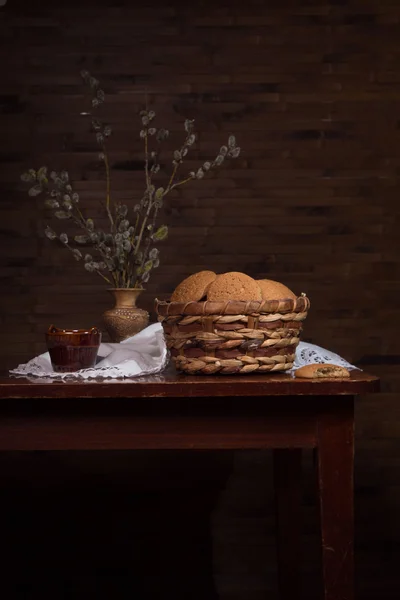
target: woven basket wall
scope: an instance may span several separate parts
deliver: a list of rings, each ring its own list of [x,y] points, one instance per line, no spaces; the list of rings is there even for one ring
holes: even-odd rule
[[[177,370],[191,374],[234,374],[275,372],[288,371],[293,365],[295,350],[300,340],[302,324],[306,317],[310,306],[309,298],[303,295],[296,299],[259,301],[190,302],[184,303],[160,301],[156,300],[156,311],[162,324],[167,345]]]

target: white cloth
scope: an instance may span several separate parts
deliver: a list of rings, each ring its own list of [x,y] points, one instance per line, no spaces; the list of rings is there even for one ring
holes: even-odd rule
[[[9,372],[14,375],[45,377],[64,379],[81,378],[85,379],[98,378],[127,378],[158,373],[166,366],[168,359],[168,354],[163,335],[161,323],[154,323],[134,336],[119,343],[102,343],[99,348],[98,357],[99,362],[92,368],[84,369],[71,373],[57,373],[53,371],[48,351],[25,364],[21,364]]]
[[[161,323],[154,323],[136,335],[120,343],[104,343],[100,345],[98,355],[99,361],[95,367],[81,370],[71,373],[57,373],[53,371],[48,351],[25,364],[21,364],[9,372],[14,375],[45,377],[61,379],[81,378],[85,379],[98,378],[129,378],[157,373],[163,370],[167,364],[169,356],[165,343]],[[296,350],[295,362],[292,371],[306,364],[319,363],[334,363],[352,369],[357,368],[336,354],[313,344],[300,342]]]

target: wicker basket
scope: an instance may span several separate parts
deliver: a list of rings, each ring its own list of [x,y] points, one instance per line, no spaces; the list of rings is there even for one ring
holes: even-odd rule
[[[304,294],[295,299],[259,301],[231,301],[219,302],[213,301],[180,303],[156,300],[156,311],[162,324],[168,348],[178,370],[190,374],[233,374],[258,373],[287,371],[293,366],[295,351],[300,339],[302,324],[306,317],[310,306],[310,301]]]

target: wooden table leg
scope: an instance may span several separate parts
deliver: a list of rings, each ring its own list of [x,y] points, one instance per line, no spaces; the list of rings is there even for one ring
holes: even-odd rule
[[[279,587],[279,600],[295,600],[301,597],[300,585],[301,551],[301,467],[302,453],[301,449],[276,449],[273,454],[274,460],[274,478],[276,513],[276,531]]]
[[[332,414],[324,415],[319,419],[318,428],[317,465],[319,500],[321,530],[324,600],[354,600],[354,517],[353,502],[354,486],[353,482],[354,472],[354,399],[350,397],[338,398]]]

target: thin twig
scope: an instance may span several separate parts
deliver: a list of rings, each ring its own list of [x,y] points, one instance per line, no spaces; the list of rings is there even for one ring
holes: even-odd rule
[[[149,197],[149,205],[143,220],[140,232],[138,238],[137,244],[134,251],[134,256],[136,256],[140,247],[141,242],[145,226],[146,226],[149,215],[150,215],[151,209],[153,205]]]
[[[145,146],[145,168],[146,186],[148,190],[151,184],[151,177],[149,173],[149,167],[148,146],[148,129],[146,125],[145,132],[144,142]]]
[[[181,163],[176,162],[167,187],[165,194],[173,188],[171,186],[173,182],[175,176],[179,167],[179,164]]]
[[[189,177],[176,183],[167,191],[170,191],[176,187],[184,184],[192,180],[193,178],[191,177]]]
[[[111,285],[111,281],[98,270],[96,268],[96,271],[107,283]]]
[[[146,245],[143,254],[141,265],[140,265],[142,269],[147,259],[148,254],[152,239],[151,240],[151,235],[149,235],[147,240],[146,241]],[[155,230],[154,229],[158,211],[158,207],[156,206],[154,210],[151,226],[151,231]]]
[[[114,221],[110,211],[110,170],[108,157],[105,145],[103,144],[102,148],[104,156],[104,160],[106,171],[106,209],[110,222],[112,230],[114,229]]]

